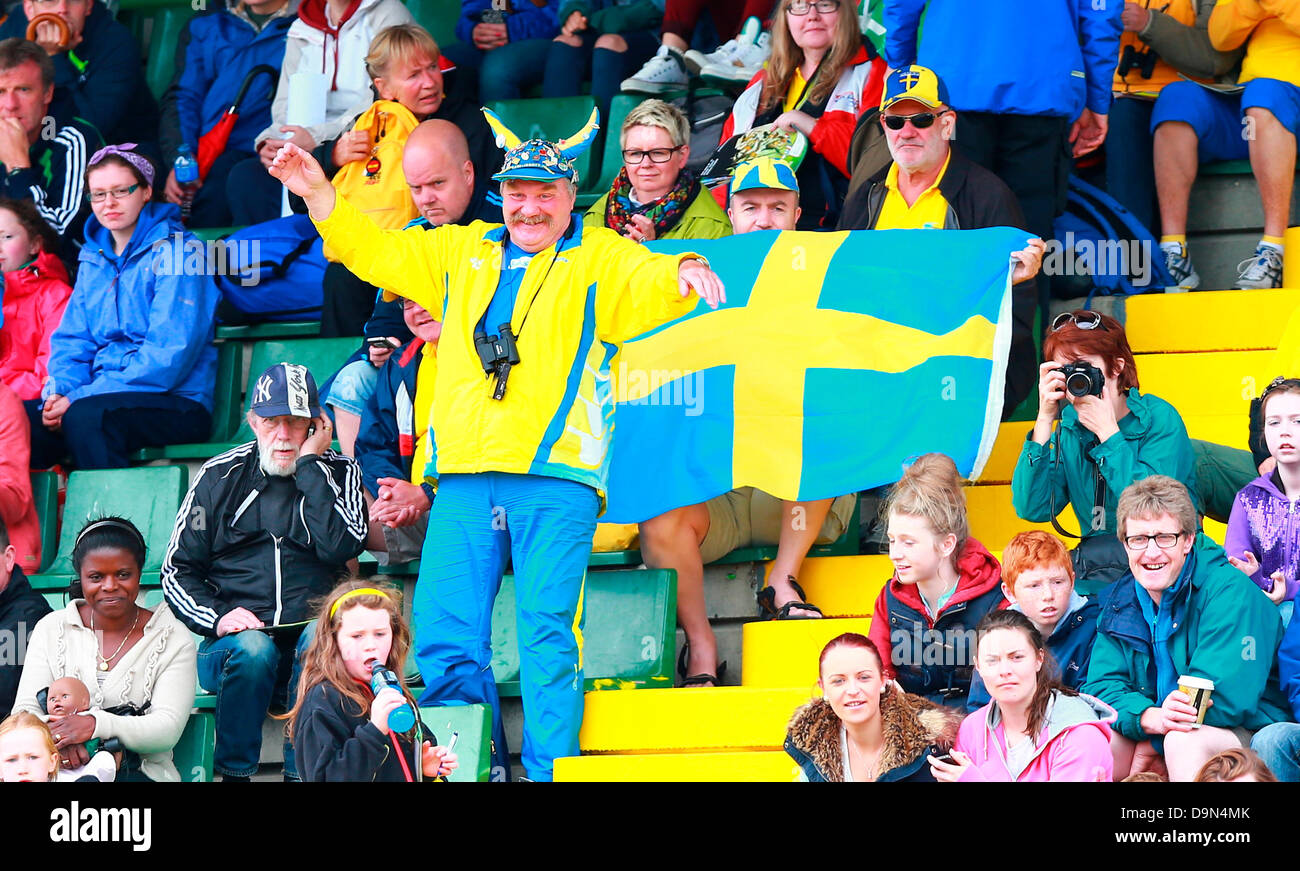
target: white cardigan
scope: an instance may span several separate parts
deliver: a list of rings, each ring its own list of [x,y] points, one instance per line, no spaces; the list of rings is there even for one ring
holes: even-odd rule
[[[80,619],[79,599],[39,620],[30,637],[13,711],[26,710],[44,718],[35,695],[61,677],[72,676],[81,680],[90,691],[95,724],[94,739],[118,738],[127,749],[140,753],[142,774],[155,781],[180,781],[180,776],[172,760],[172,750],[184,730],[194,702],[196,683],[196,646],[188,630],[173,615],[166,603],[159,603],[144,628],[144,635],[108,673],[102,691],[96,679],[98,646],[96,636]],[[142,716],[114,715],[98,709],[129,703],[140,707],[149,702],[149,710]]]

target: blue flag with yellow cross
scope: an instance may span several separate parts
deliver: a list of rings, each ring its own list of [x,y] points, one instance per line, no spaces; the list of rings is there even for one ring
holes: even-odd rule
[[[627,342],[611,368],[615,409],[606,522],[639,522],[679,506],[702,502],[736,487],[752,486],[784,499],[810,500],[830,497],[895,482],[909,459],[934,450],[952,456],[963,475],[978,477],[998,432],[1011,330],[1011,252],[1024,248],[1025,231],[995,228],[964,231],[915,230],[820,233],[765,231],[706,241],[651,243],[653,250],[675,253],[690,249],[705,256],[726,285],[727,303],[713,311],[702,300],[691,313]]]

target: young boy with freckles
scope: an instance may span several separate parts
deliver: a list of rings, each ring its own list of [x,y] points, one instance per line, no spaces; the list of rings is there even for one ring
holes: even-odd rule
[[[1085,679],[1096,629],[1099,606],[1095,599],[1079,595],[1074,589],[1074,573],[1069,552],[1061,541],[1049,533],[1035,530],[1017,534],[1004,550],[1002,558],[1002,591],[1011,604],[1008,609],[1022,612],[1038,629],[1059,669],[1062,683],[1077,690]],[[991,700],[977,669],[973,674],[966,710],[975,711]]]

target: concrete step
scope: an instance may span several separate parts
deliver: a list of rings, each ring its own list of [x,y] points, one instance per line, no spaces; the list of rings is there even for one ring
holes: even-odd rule
[[[838,619],[769,621],[747,624],[743,629],[744,660],[742,684],[747,687],[800,687],[817,694],[818,656],[826,643],[842,633],[851,632],[868,635],[871,618]]]
[[[556,782],[789,782],[797,779],[797,768],[790,756],[780,750],[709,753],[673,753],[630,755],[596,755],[556,759],[555,778]]]
[[[728,687],[718,688],[587,692],[585,716],[579,743],[583,752],[637,753],[667,751],[777,750],[783,743],[786,725],[794,710],[814,695],[806,688],[764,688]]]
[[[860,555],[856,556],[810,558],[804,561],[798,581],[811,602],[817,605],[827,617],[851,617],[870,616],[875,601],[884,585],[893,574],[893,567],[886,555]],[[764,565],[765,577],[771,567],[771,563]]]
[[[1140,354],[1135,357],[1142,391],[1153,394],[1171,403],[1185,419],[1198,416],[1238,415],[1243,424],[1247,418],[1250,400],[1260,392],[1277,373],[1270,372],[1275,352],[1257,350],[1151,354]]]
[[[1132,349],[1137,354],[1147,353],[1233,350],[1275,350],[1291,315],[1300,304],[1300,289],[1249,291],[1245,290],[1201,291],[1190,293],[1138,295],[1125,300],[1125,331]],[[1139,360],[1139,373],[1144,373]]]

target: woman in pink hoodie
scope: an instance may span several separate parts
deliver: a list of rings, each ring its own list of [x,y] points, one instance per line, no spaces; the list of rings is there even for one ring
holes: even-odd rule
[[[1048,781],[1111,782],[1113,769],[1109,723],[1115,721],[1116,713],[1100,701],[1064,687],[1053,675],[1054,666],[1039,632],[1022,613],[1003,610],[986,614],[977,627],[978,644],[976,665],[993,701],[965,718],[959,730],[951,756],[929,759],[937,781],[1043,782]]]

